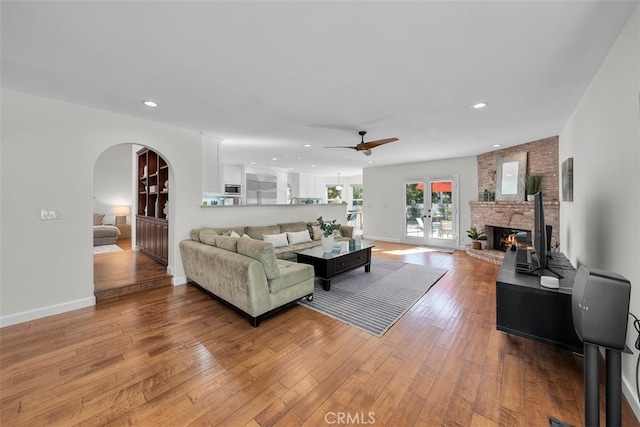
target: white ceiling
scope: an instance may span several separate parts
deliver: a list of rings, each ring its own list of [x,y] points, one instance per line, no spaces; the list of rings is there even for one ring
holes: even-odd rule
[[[289,168],[306,173],[349,176],[361,173],[363,167],[467,156],[491,151],[494,143],[510,146],[558,134],[639,1],[400,1],[348,2],[240,1],[40,2],[1,1],[2,87],[18,90],[209,133],[224,139],[222,154],[224,163],[256,162],[256,166]],[[360,141],[358,130],[367,130],[365,141],[393,137],[400,141],[376,148],[370,158],[353,150],[322,148],[333,145],[354,145]],[[143,99],[155,100],[161,106],[152,110],[140,104]],[[478,111],[469,107],[480,100],[490,105]]]

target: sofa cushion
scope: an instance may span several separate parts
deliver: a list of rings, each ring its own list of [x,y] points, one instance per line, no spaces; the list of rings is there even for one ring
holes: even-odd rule
[[[306,242],[310,242],[311,238],[309,232],[306,228],[302,231],[290,232],[286,232],[287,238],[289,245],[293,245]]]
[[[217,227],[213,228],[218,234],[222,235],[231,236],[233,232],[234,232],[240,235],[244,234],[244,226],[239,226],[241,227]]]
[[[266,242],[272,243],[274,248],[283,247],[288,246],[289,243],[287,238],[287,234],[285,233],[281,233],[277,234],[269,235],[264,235],[262,236],[262,240]]]
[[[237,239],[237,252],[241,254],[257,260],[263,265],[267,279],[273,279],[280,276],[280,270],[275,256],[274,249],[272,244],[261,240],[249,239],[239,238],[241,239]]]
[[[252,239],[261,240],[263,235],[272,235],[281,233],[279,225],[270,225],[268,226],[249,226],[245,227],[245,233],[249,235]]]
[[[216,246],[216,237],[220,236],[219,235],[214,229],[209,228],[205,228],[200,230],[199,235],[199,241],[202,243],[212,246]]]
[[[299,221],[300,222],[283,223],[279,224],[280,230],[282,232],[296,232],[303,231],[307,229],[307,224],[308,223]]]
[[[314,277],[314,271],[313,266],[306,264],[299,264],[294,262],[283,260],[278,260],[277,263],[281,272],[280,277],[268,281],[268,284],[270,293],[276,293],[282,290],[298,284],[306,280],[313,279]]]
[[[321,240],[323,236],[323,232],[320,227],[319,224],[315,223],[310,223],[309,225],[309,229],[311,230],[310,234],[312,238],[312,240]]]
[[[192,229],[190,232],[190,236],[191,240],[193,240],[197,242],[200,242],[199,233],[200,233],[200,229]]]
[[[224,249],[231,252],[237,252],[237,242],[239,238],[227,236],[217,236],[215,239],[215,246],[219,248]]]

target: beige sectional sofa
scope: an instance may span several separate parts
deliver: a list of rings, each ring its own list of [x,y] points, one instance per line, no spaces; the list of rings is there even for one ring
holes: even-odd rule
[[[313,298],[314,271],[312,266],[291,261],[296,258],[295,251],[321,244],[321,230],[313,228],[318,224],[302,222],[290,223],[256,227],[252,226],[217,228],[205,228],[192,230],[190,238],[180,242],[180,252],[188,281],[194,283],[204,290],[248,316],[253,326],[257,327],[262,319],[277,310],[304,297]],[[343,226],[344,238],[351,237],[352,227]],[[285,246],[283,238],[288,242]]]

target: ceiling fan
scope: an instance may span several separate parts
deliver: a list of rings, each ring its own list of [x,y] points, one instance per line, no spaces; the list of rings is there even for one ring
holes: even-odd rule
[[[358,132],[361,137],[361,142],[354,146],[340,146],[324,147],[327,148],[346,148],[353,149],[359,152],[363,152],[367,156],[371,155],[372,153],[371,149],[384,144],[396,141],[398,141],[398,138],[389,138],[377,140],[366,142],[364,142],[364,135],[368,132],[364,131],[360,131]]]

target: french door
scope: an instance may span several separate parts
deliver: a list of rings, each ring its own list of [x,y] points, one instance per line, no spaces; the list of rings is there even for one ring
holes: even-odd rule
[[[412,243],[438,246],[455,247],[458,235],[457,226],[458,222],[457,213],[457,176],[443,178],[405,181],[405,225],[404,240]]]

